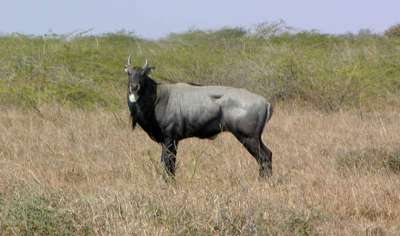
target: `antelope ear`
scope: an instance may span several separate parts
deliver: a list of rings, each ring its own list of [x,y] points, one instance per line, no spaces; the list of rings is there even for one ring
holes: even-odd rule
[[[128,73],[128,65],[125,65],[124,70],[124,72]]]
[[[155,68],[156,67],[152,66],[148,67],[150,66],[144,68],[142,73],[143,75],[147,75],[151,73]]]

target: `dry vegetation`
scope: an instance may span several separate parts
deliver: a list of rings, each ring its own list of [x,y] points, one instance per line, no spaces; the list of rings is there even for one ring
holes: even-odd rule
[[[336,112],[329,114],[307,108],[278,104],[274,115],[263,137],[274,152],[274,176],[267,181],[258,180],[256,163],[231,135],[223,134],[213,141],[192,139],[180,143],[176,184],[167,185],[161,177],[162,170],[159,160],[160,148],[155,144],[139,129],[134,132],[130,131],[127,111],[112,112],[101,109],[86,111],[56,106],[41,107],[42,114],[2,106],[0,116],[0,235],[52,235],[56,234],[75,235],[240,235],[308,235],[312,234],[345,235],[359,235],[400,234],[400,114],[400,110],[362,113],[349,111]]]

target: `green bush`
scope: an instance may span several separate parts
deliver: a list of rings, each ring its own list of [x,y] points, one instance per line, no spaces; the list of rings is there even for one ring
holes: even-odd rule
[[[400,24],[397,24],[390,27],[390,28],[386,30],[384,34],[385,34],[385,36],[393,38],[399,38],[400,36]]]
[[[70,37],[53,35],[44,37],[35,37],[16,34],[0,37],[0,103],[36,108],[45,103],[65,103],[82,108],[88,108],[97,106],[112,108],[125,107],[126,76],[123,72],[123,66],[129,53],[133,55],[134,65],[143,65],[145,58],[157,68],[153,75],[157,79],[167,82],[194,82],[203,84],[226,85],[246,88],[273,100],[289,101],[294,100],[304,101],[322,110],[331,111],[342,109],[374,106],[378,107],[390,99],[392,104],[400,105],[400,70],[397,63],[400,59],[398,43],[395,39],[367,33],[340,36],[321,34],[314,31],[294,32],[282,22],[261,24],[253,29],[239,28],[224,28],[213,31],[192,30],[181,34],[172,34],[165,38],[151,41],[139,38],[131,33],[120,32],[94,36],[82,36]]]
[[[19,235],[73,235],[78,231],[75,227],[74,217],[73,213],[60,209],[53,208],[50,204],[48,200],[41,197],[33,197],[26,199],[15,199],[11,204],[7,214],[4,220],[2,232],[7,234],[13,232]]]

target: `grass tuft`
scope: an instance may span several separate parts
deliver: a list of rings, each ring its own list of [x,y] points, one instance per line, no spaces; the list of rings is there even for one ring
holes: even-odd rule
[[[13,232],[20,235],[32,235],[36,234],[43,235],[74,235],[77,231],[75,217],[72,212],[51,206],[50,201],[42,197],[34,196],[27,198],[17,198],[12,200],[8,207],[3,226],[3,233],[7,234]]]
[[[393,172],[397,174],[400,174],[400,151],[399,151],[392,153],[388,159],[385,163],[387,168],[391,170]]]
[[[400,162],[399,153],[395,151],[389,151],[385,149],[367,148],[362,150],[352,150],[341,153],[336,157],[336,168],[342,173],[357,171],[360,172],[372,173],[376,173],[380,171],[390,171],[394,173],[400,173]]]

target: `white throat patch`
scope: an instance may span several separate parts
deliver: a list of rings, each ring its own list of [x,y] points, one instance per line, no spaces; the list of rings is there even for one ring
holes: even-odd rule
[[[129,97],[129,101],[133,103],[137,101],[137,99],[134,94],[130,94]]]

